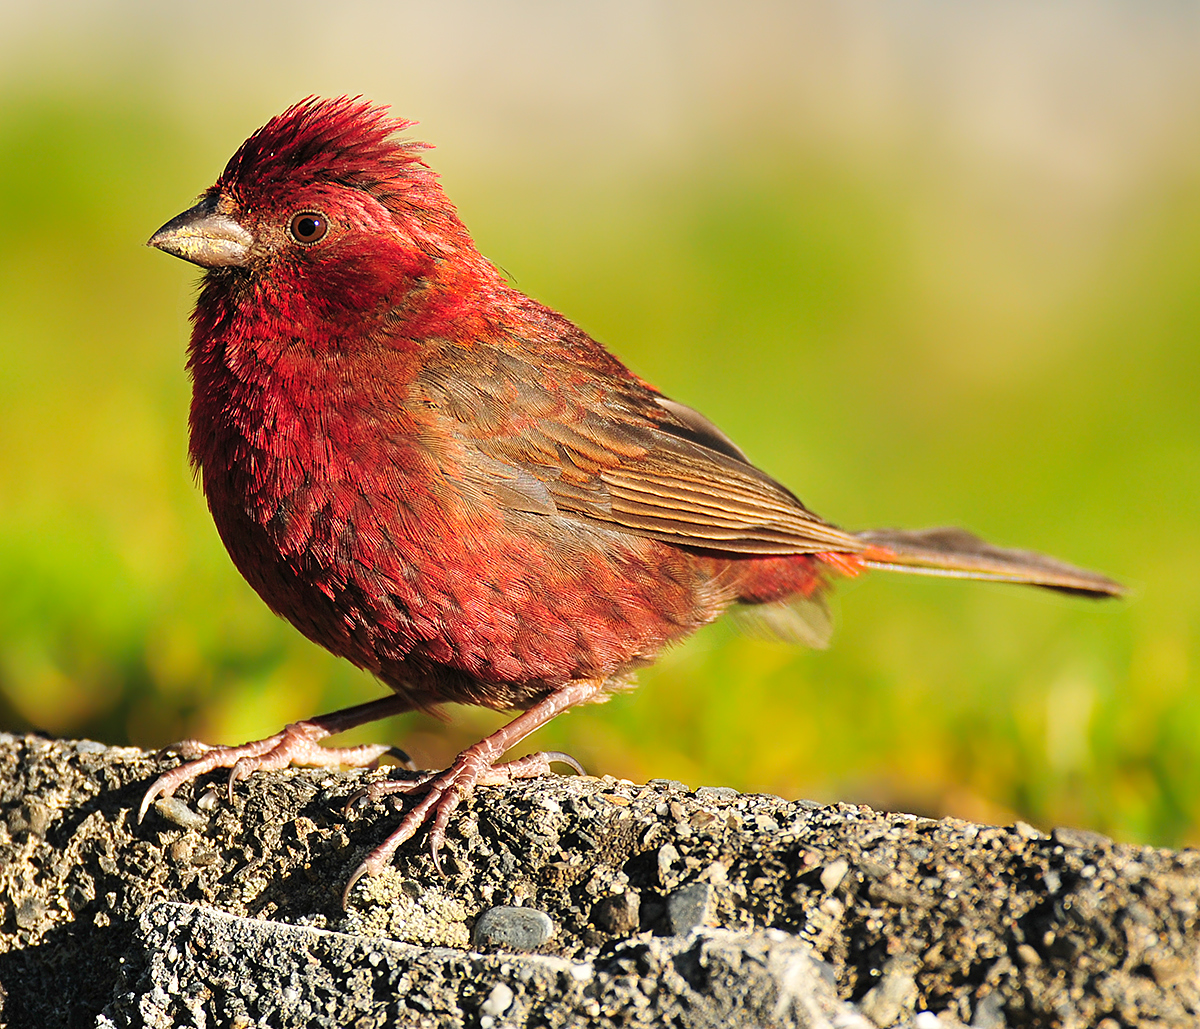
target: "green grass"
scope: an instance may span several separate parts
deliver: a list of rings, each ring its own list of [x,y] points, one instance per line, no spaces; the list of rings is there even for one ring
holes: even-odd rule
[[[531,742],[574,752],[591,770],[1008,820],[1085,825],[1131,840],[1174,845],[1199,839],[1200,692],[1196,669],[1200,597],[1200,346],[1200,180],[1169,175],[1093,222],[1049,225],[1029,210],[981,203],[982,186],[955,182],[917,154],[893,166],[850,162],[766,140],[673,166],[555,182],[514,166],[447,168],[446,184],[484,250],[527,291],[576,319],[667,393],[700,408],[823,516],[851,527],[960,523],[1002,543],[1035,547],[1113,574],[1135,587],[1130,601],[1102,605],[1002,587],[873,576],[840,589],[834,647],[818,654],[743,638],[718,623],[643,673],[640,689],[559,719]],[[0,111],[0,711],[0,724],[155,746],[191,733],[227,743],[272,732],[285,721],[377,695],[374,683],[314,648],[267,612],[227,561],[185,463],[187,384],[182,364],[194,271],[139,246],[154,228],[187,205],[229,154],[187,134],[187,119],[126,96],[11,99]],[[456,709],[449,727],[415,715],[357,735],[396,740],[425,762],[443,762],[500,716]]]

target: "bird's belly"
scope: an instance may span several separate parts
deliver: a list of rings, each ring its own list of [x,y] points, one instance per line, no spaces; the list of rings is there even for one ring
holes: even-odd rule
[[[424,509],[411,518],[384,517],[371,507],[338,513],[332,505],[294,497],[261,522],[211,488],[207,490],[216,525],[237,568],[270,607],[311,640],[375,674],[399,692],[413,694],[416,705],[455,700],[501,708],[519,706],[572,679],[613,677],[649,661],[668,643],[716,617],[732,597],[721,584],[721,563],[656,541],[595,528],[562,518],[475,510],[469,518],[442,508]]]

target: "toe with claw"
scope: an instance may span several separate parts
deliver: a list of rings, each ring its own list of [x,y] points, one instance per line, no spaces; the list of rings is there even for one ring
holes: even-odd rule
[[[211,747],[191,740],[179,746],[186,756],[199,755],[162,775],[151,784],[140,805],[138,817],[139,824],[156,799],[171,797],[180,786],[218,768],[229,768],[228,797],[232,805],[234,784],[256,771],[278,770],[294,764],[315,767],[370,767],[396,749],[386,745],[365,745],[341,748],[328,748],[320,745],[321,740],[354,727],[408,710],[410,706],[403,698],[394,695],[309,720],[293,723],[271,737],[232,747]]]

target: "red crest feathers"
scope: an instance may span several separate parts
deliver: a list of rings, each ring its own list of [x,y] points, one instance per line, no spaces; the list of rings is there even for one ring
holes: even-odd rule
[[[394,139],[393,134],[414,125],[412,121],[388,117],[388,108],[360,98],[342,97],[334,99],[307,97],[273,118],[245,141],[230,160],[214,188],[237,193],[244,188],[259,190],[277,183],[290,190],[305,182],[334,182],[376,193],[392,191],[384,183],[394,183],[398,176],[434,179],[434,174],[419,156],[429,145],[418,141]]]

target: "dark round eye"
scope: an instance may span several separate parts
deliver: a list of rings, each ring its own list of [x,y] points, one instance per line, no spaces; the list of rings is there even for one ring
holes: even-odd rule
[[[291,219],[288,227],[291,237],[297,242],[303,244],[313,244],[320,241],[326,234],[328,230],[328,223],[325,216],[317,212],[302,212],[294,215]]]

